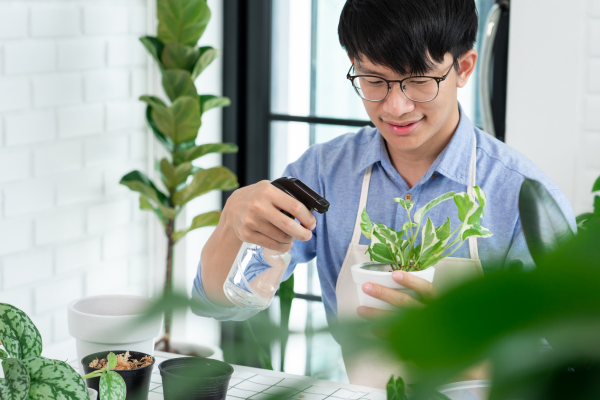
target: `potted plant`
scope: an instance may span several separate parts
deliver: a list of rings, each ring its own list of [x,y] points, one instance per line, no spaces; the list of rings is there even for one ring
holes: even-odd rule
[[[595,194],[594,199],[593,208],[593,212],[588,212],[578,215],[576,219],[578,228],[581,229],[586,229],[593,223],[598,223],[600,220],[600,196]],[[594,184],[592,188],[592,193],[600,192],[600,177],[598,177]]]
[[[86,374],[83,378],[87,380],[86,382],[88,387],[98,390],[101,394],[107,391],[105,387],[108,381],[113,380],[119,380],[119,386],[126,395],[125,400],[147,400],[148,396],[152,372],[154,364],[154,358],[148,354],[140,352],[116,350],[108,353],[104,351],[99,352],[88,355],[81,360],[82,367]]]
[[[170,101],[147,95],[139,98],[148,104],[146,115],[147,121],[158,142],[165,148],[169,155],[156,162],[156,169],[161,179],[163,190],[141,171],[133,171],[122,177],[120,183],[140,193],[140,209],[154,212],[163,226],[167,243],[166,268],[164,294],[172,292],[173,258],[173,246],[190,231],[201,227],[218,225],[221,211],[212,211],[198,215],[192,221],[191,226],[178,230],[175,224],[176,218],[188,202],[213,190],[232,190],[238,186],[236,174],[221,165],[206,169],[195,166],[192,162],[209,153],[234,153],[239,149],[233,143],[216,143],[195,145],[203,114],[214,108],[229,106],[229,98],[210,95],[199,95],[194,82],[203,70],[220,55],[220,51],[208,46],[198,48],[197,43],[207,27],[211,14],[206,0],[157,0],[158,37],[141,37],[141,41],[159,67],[162,77],[162,85]],[[169,340],[172,316],[168,311],[164,320],[165,336],[159,341],[164,351],[171,351]]]
[[[225,400],[230,379],[234,371],[232,366],[224,362],[206,358],[184,357],[182,358],[176,358],[164,361],[159,366],[163,387],[163,392],[165,400]]]
[[[391,275],[394,270],[401,270],[414,274],[430,282],[434,281],[435,263],[453,254],[468,237],[489,237],[493,234],[481,225],[481,219],[484,215],[486,200],[485,192],[475,185],[474,189],[475,195],[463,192],[448,192],[432,200],[424,206],[415,211],[412,218],[410,213],[414,205],[414,201],[397,198],[392,199],[406,210],[408,219],[401,230],[397,231],[380,223],[372,223],[365,208],[361,217],[361,232],[372,241],[367,250],[372,261],[351,266],[352,278],[357,285],[360,304],[371,307],[392,310],[393,306],[363,293],[362,285],[368,281],[413,294],[411,290],[405,288],[394,281]],[[436,228],[430,218],[424,219],[426,213],[436,206],[452,198],[457,206],[460,225],[452,230],[450,219]],[[420,237],[420,244],[415,244]]]
[[[41,356],[42,348],[42,339],[38,330],[29,317],[21,310],[9,304],[0,303],[0,342],[7,351],[0,349],[0,359],[5,377],[0,380],[0,399],[4,400],[45,399],[57,399],[56,394],[60,393],[63,399],[76,400],[89,400],[91,394],[95,391],[88,391],[83,379],[70,365],[63,361],[49,359]],[[108,398],[116,400],[125,400],[124,384],[120,376],[108,371],[100,392],[101,398]]]

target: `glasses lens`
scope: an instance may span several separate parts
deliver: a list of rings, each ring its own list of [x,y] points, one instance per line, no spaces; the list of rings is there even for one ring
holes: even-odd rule
[[[438,84],[435,79],[431,78],[420,77],[416,77],[403,81],[403,90],[407,97],[408,97],[412,100],[420,102],[425,102],[433,100],[437,96],[438,92]]]
[[[376,101],[380,100],[386,97],[388,91],[388,87],[387,82],[381,79],[374,77],[366,76],[368,77],[359,77],[354,80],[354,86],[361,97],[367,100]]]

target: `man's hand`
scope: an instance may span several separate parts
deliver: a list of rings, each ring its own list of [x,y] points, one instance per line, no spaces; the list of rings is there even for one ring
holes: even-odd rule
[[[398,290],[387,288],[378,284],[368,283],[363,284],[362,289],[365,294],[379,299],[399,308],[422,307],[427,303],[434,299],[438,296],[438,292],[431,283],[410,273],[402,271],[394,271],[391,276],[397,283],[418,293],[422,298],[422,302],[415,299],[408,294]],[[393,315],[393,311],[382,310],[363,306],[357,307],[357,314],[361,317],[367,319],[374,319],[383,317]]]
[[[262,181],[255,184],[236,190],[229,198],[224,208],[222,217],[226,228],[234,233],[240,241],[252,243],[273,250],[284,252],[290,250],[295,239],[306,241],[313,237],[311,232],[316,226],[316,219],[308,209],[301,203],[274,186],[268,181]],[[280,212],[280,210],[286,211],[298,219],[302,225]]]

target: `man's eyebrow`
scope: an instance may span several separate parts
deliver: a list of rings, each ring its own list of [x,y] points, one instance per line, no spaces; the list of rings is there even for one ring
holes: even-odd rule
[[[370,75],[376,75],[384,77],[382,76],[386,75],[382,73],[377,71],[371,70],[370,69],[359,66],[355,66],[355,69],[360,69],[362,73]]]

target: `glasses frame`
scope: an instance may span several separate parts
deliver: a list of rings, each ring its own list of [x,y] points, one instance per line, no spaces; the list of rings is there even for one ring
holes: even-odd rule
[[[373,75],[350,75],[350,73],[354,67],[354,64],[352,64],[347,74],[347,79],[350,80],[355,91],[359,96],[362,100],[373,102],[377,102],[385,100],[388,96],[392,89],[391,84],[397,82],[400,84],[400,88],[403,94],[410,100],[414,102],[424,103],[432,101],[436,99],[439,94],[439,84],[445,80],[448,76],[455,65],[454,61],[449,70],[442,77],[420,76],[412,76],[405,78],[401,80],[388,80],[379,76]],[[427,78],[434,79],[437,84],[437,92],[435,96],[430,100],[425,101],[421,101],[415,100],[408,96],[404,89],[402,83],[409,79],[413,79],[416,78]],[[382,99],[378,100],[372,100],[366,99],[362,96],[357,88],[354,83],[355,78],[368,77],[380,79],[386,82],[388,87],[388,90],[386,94]]]

